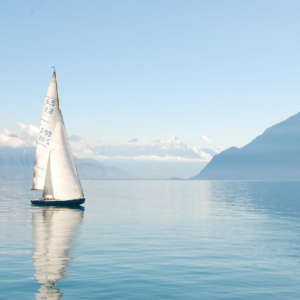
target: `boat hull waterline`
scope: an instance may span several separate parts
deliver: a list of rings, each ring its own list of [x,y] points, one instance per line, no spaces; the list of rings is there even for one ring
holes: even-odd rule
[[[80,205],[84,203],[85,202],[85,198],[79,198],[81,199],[63,200],[51,200],[39,199],[35,199],[31,200],[31,202],[33,205],[46,206],[65,206],[76,205]]]

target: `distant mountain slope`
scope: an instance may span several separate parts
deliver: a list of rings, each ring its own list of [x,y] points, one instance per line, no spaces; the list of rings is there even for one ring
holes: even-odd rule
[[[190,179],[232,180],[300,180],[300,112],[284,121],[269,128],[261,135],[256,138],[249,144],[241,148],[232,147],[214,156],[210,163],[197,175]]]
[[[95,179],[93,180],[100,179],[131,179],[135,177],[133,176],[132,176],[118,168],[114,167],[107,167],[98,161],[94,159],[90,158],[75,158],[76,165],[78,172],[79,175],[81,179]]]
[[[21,147],[17,148],[7,147],[0,147],[0,179],[32,179],[33,175],[33,169],[35,158],[35,147]],[[79,177],[82,179],[130,179],[134,177],[130,175],[118,168],[112,167],[107,167],[98,161],[94,159],[88,158],[84,158],[80,159],[75,157],[76,166],[78,171]]]
[[[35,148],[31,147],[21,147],[17,148],[7,147],[0,147],[0,179],[17,179],[32,178],[33,174],[33,167],[35,159]]]

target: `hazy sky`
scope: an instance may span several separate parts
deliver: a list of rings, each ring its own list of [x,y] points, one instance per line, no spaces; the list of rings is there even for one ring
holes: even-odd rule
[[[17,129],[17,121],[38,126],[44,99],[52,73],[51,66],[56,65],[62,109],[69,135],[79,134],[91,141],[126,141],[135,138],[152,141],[160,137],[178,136],[184,142],[197,147],[209,145],[201,138],[202,134],[215,141],[209,146],[232,145],[243,146],[268,127],[285,119],[299,111],[300,103],[300,1],[251,0],[245,1],[184,0],[132,1],[127,0],[87,1],[7,1],[1,0],[0,5],[0,27],[1,45],[0,92],[1,110],[0,128]]]

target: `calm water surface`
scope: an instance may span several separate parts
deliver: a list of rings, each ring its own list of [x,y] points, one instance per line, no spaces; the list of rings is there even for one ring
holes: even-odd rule
[[[87,201],[82,209],[38,207],[31,206],[30,201],[32,197],[30,181],[0,181],[0,299],[283,299],[300,299],[300,182],[160,181],[82,181]]]

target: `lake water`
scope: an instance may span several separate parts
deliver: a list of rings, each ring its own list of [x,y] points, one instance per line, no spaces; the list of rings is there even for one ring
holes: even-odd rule
[[[0,181],[0,299],[230,299],[300,299],[300,182],[244,182],[222,181],[82,181],[86,197],[86,204],[80,209],[41,207],[31,206],[30,200],[33,196],[30,181]]]

